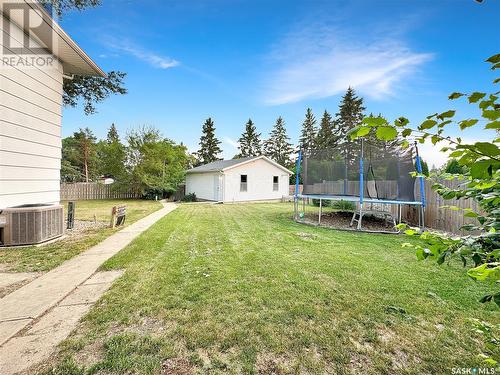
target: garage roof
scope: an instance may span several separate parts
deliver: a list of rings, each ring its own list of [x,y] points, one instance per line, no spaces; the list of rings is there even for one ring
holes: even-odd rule
[[[201,173],[218,172],[222,172],[231,168],[256,160],[261,159],[265,160],[286,172],[292,175],[291,171],[263,155],[261,156],[257,156],[235,159],[214,161],[214,162],[203,165],[190,169],[185,173]]]

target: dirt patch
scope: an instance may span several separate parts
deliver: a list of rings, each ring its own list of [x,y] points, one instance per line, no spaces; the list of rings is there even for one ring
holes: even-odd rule
[[[356,223],[354,223],[352,227],[350,225],[353,214],[352,212],[344,212],[339,211],[335,212],[331,212],[322,214],[321,219],[321,226],[335,228],[333,229],[352,230],[356,230]],[[393,223],[380,217],[369,214],[363,216],[362,225],[362,229],[368,231],[380,231],[397,233],[397,230],[394,228]],[[318,215],[314,213],[306,213],[303,219],[305,223],[318,225]]]
[[[280,375],[289,374],[293,373],[292,368],[293,361],[289,358],[282,356],[270,354],[258,354],[256,361],[256,368],[258,374],[267,375]]]
[[[176,358],[174,359],[168,359],[162,363],[161,375],[190,375],[194,373],[193,369],[187,360],[180,358]]]
[[[371,368],[372,364],[371,360],[368,356],[363,354],[356,353],[352,355],[349,365],[350,372],[353,374],[366,374],[367,370],[367,369]]]
[[[32,281],[36,278],[42,274],[40,273],[0,273],[0,299]]]
[[[109,227],[109,222],[97,221],[93,221],[75,220],[73,229],[67,229],[66,232],[66,236],[76,236],[90,230],[103,229]]]
[[[310,240],[316,238],[316,235],[314,234],[302,232],[299,232],[295,234],[300,238],[306,240]]]

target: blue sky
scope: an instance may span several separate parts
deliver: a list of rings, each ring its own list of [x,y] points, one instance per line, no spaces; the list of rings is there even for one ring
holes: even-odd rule
[[[231,157],[237,152],[235,144],[249,116],[265,138],[278,116],[284,116],[291,141],[297,142],[306,107],[312,107],[318,120],[325,108],[335,114],[342,93],[351,84],[365,100],[367,112],[380,113],[390,119],[404,115],[416,124],[430,114],[452,108],[459,110],[460,119],[474,115],[468,106],[446,100],[451,91],[492,90],[493,74],[483,60],[500,51],[500,33],[498,29],[500,1],[492,0],[479,4],[472,0],[312,1],[210,0],[102,0],[102,6],[89,10],[66,14],[60,24],[105,71],[118,70],[126,72],[127,95],[114,97],[100,104],[96,115],[85,116],[81,108],[64,109],[63,135],[67,136],[80,127],[90,127],[98,137],[104,137],[110,124],[114,122],[123,136],[131,128],[143,125],[157,126],[167,138],[186,144],[191,151],[196,151],[202,123],[209,115],[214,119],[225,157]],[[432,146],[423,146],[423,154],[435,165],[443,160]],[[465,132],[465,139],[485,139],[493,137],[491,132]]]

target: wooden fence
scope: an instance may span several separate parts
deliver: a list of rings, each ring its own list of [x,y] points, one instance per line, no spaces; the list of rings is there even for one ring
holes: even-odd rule
[[[445,206],[456,206],[462,209],[471,209],[477,213],[479,209],[477,202],[468,199],[454,200],[445,200],[433,190],[430,182],[426,182],[425,187],[425,198],[426,202],[425,215],[425,227],[435,229],[457,234],[466,233],[460,229],[464,224],[475,223],[475,218],[464,218],[464,214],[463,210],[457,211],[440,207]],[[418,207],[406,205],[402,207],[402,220],[414,225],[418,224]],[[441,182],[446,186],[450,188],[455,188],[464,182],[454,181],[447,181]],[[398,209],[396,205],[384,205],[384,208],[390,210],[392,214],[397,216]],[[418,180],[415,185],[415,198],[420,201],[420,194]],[[290,195],[294,195],[295,185],[290,185]],[[302,191],[302,187],[300,184],[299,191]],[[374,204],[375,207],[380,204]],[[318,192],[320,194],[320,186]]]
[[[61,200],[65,201],[68,200],[87,200],[110,199],[117,199],[140,198],[140,195],[133,191],[121,188],[113,184],[109,185],[105,185],[101,183],[93,182],[91,183],[70,183],[72,184],[65,183],[60,185],[61,191],[60,189]]]

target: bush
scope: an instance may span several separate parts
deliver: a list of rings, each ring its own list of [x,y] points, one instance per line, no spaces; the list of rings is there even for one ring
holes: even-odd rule
[[[322,200],[322,207],[329,207],[331,205],[331,201],[327,200]],[[320,203],[320,200],[318,199],[312,199],[312,205],[319,207]]]
[[[191,193],[186,195],[180,200],[183,202],[196,202],[197,200],[196,194],[195,193]]]
[[[332,202],[332,208],[342,211],[355,211],[356,207],[356,205],[354,202],[350,201],[342,200],[338,200],[340,201],[336,201]]]

